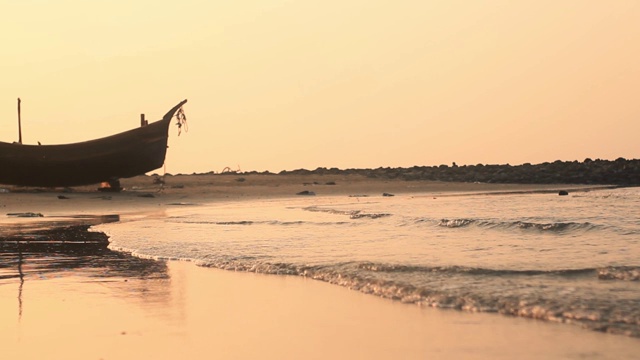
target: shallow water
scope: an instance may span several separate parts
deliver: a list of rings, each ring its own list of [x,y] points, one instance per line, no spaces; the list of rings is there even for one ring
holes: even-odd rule
[[[640,190],[635,188],[572,193],[568,196],[541,194],[427,196],[298,198],[179,206],[169,206],[164,218],[135,219],[95,226],[94,231],[103,231],[111,237],[110,248],[130,252],[141,257],[191,260],[203,266],[242,271],[306,276],[404,302],[471,311],[491,312],[575,324],[591,329],[640,337],[640,215]]]

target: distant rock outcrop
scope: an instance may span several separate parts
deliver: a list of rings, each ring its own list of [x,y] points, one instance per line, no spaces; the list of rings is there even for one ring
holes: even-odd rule
[[[588,184],[611,185],[640,185],[640,160],[636,159],[628,160],[623,158],[619,158],[614,161],[597,159],[596,160],[586,159],[582,162],[574,161],[561,161],[547,162],[533,165],[529,163],[515,166],[509,165],[461,165],[417,166],[406,168],[349,169],[343,170],[335,168],[318,168],[314,170],[301,169],[297,170],[280,172],[280,174],[321,175],[330,174],[334,175],[359,174],[372,178],[414,180],[426,180],[456,182],[507,183],[544,184]]]

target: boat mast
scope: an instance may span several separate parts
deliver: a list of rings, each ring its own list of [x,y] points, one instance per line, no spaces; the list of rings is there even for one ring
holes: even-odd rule
[[[22,140],[21,123],[21,107],[20,109],[21,102],[20,98],[17,99],[18,103],[17,105],[18,115],[19,134],[19,138],[18,142],[21,144],[22,144]]]

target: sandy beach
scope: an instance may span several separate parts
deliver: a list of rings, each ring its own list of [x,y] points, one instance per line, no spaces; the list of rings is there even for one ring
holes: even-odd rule
[[[379,197],[386,193],[390,195],[409,194],[413,196],[453,196],[464,193],[555,192],[562,190],[582,191],[605,187],[599,186],[544,184],[528,185],[514,184],[461,183],[449,182],[370,179],[359,175],[247,175],[236,174],[198,175],[172,175],[163,178],[164,184],[157,183],[155,176],[141,176],[121,180],[122,192],[106,192],[98,191],[98,185],[75,187],[71,189],[58,189],[26,188],[11,186],[0,186],[8,192],[1,193],[0,208],[4,213],[18,213],[27,212],[40,213],[47,216],[106,215],[114,214],[132,216],[136,215],[147,216],[155,212],[161,212],[168,206],[192,205],[225,201],[235,201],[310,196],[297,194],[303,193],[319,196]],[[2,217],[0,223],[7,228],[17,221],[14,217]]]
[[[106,254],[90,254],[86,263],[77,263],[83,257],[74,255],[68,266],[59,258],[52,259],[48,254],[25,254],[25,276],[16,276],[16,260],[4,261],[0,270],[0,336],[4,354],[11,359],[171,359],[180,357],[234,359],[397,359],[631,359],[636,357],[640,344],[637,338],[588,331],[575,326],[490,314],[473,314],[418,306],[381,298],[303,277],[241,273],[201,267],[189,262],[142,259],[110,251]],[[125,191],[119,193],[99,192],[95,186],[75,188],[71,191],[25,189],[1,186],[9,192],[0,193],[0,236],[6,237],[64,225],[93,222],[96,217],[117,215],[122,222],[135,218],[162,217],[168,207],[287,197],[320,196],[380,197],[384,194],[439,197],[465,193],[586,191],[592,186],[480,184],[368,179],[364,177],[341,175],[309,176],[249,175],[228,174],[167,176],[162,187],[147,175],[121,181]],[[43,217],[16,217],[3,214],[34,213]]]

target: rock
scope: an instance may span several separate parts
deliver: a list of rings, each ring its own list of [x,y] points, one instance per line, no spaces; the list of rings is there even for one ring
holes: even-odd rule
[[[153,184],[157,184],[161,185],[165,184],[164,178],[158,175],[154,175],[153,182]]]
[[[295,195],[311,196],[315,196],[316,195],[315,192],[306,190],[299,192]]]
[[[39,213],[27,212],[23,212],[25,213],[8,213],[7,216],[18,217],[43,217],[43,214]]]
[[[382,195],[382,196],[387,197],[391,197],[396,195],[393,194],[384,192]]]
[[[568,191],[564,190],[560,190],[562,191],[559,191],[558,195],[563,196],[564,196],[568,195]]]

